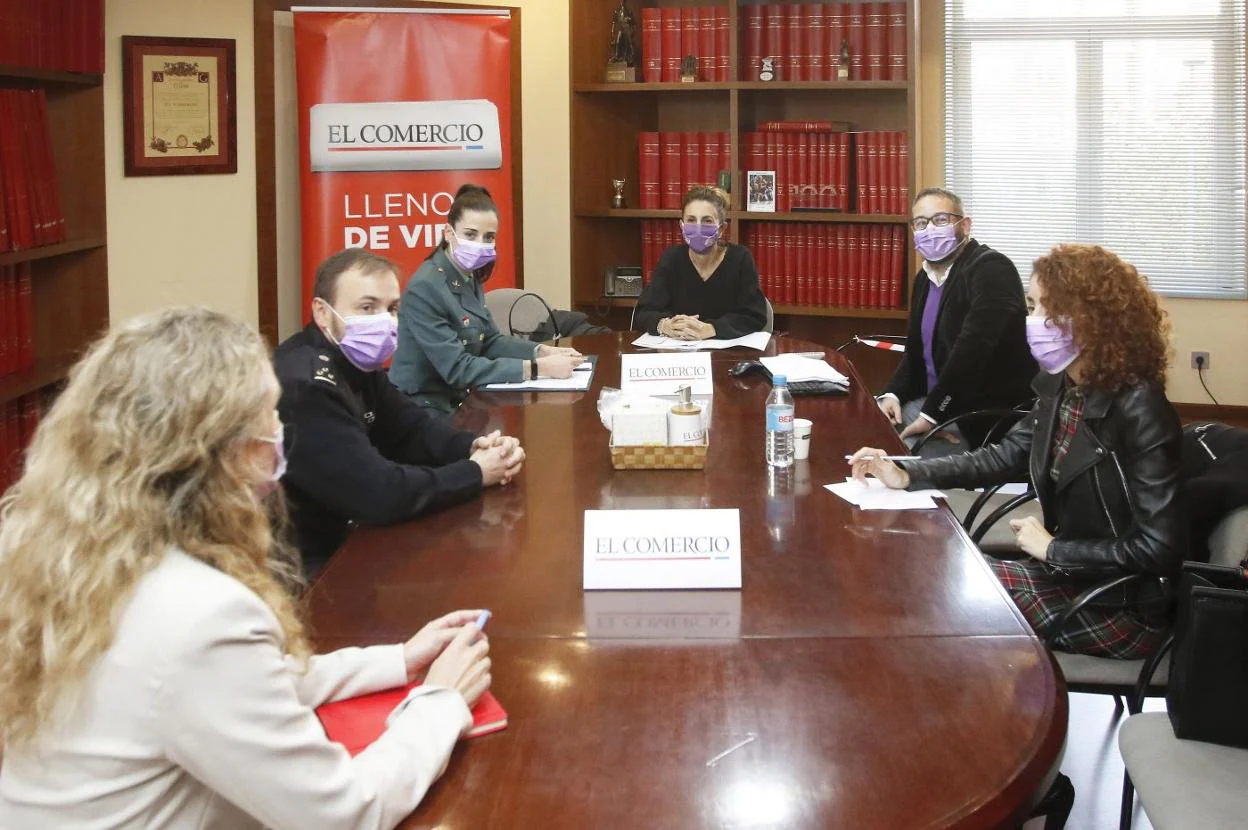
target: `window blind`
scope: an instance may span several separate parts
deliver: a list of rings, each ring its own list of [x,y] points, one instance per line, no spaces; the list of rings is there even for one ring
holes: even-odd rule
[[[1172,296],[1231,298],[1248,297],[1245,279],[1245,1],[1238,0],[946,0],[945,158],[947,186],[965,199],[976,237],[1010,257],[1027,279],[1033,260],[1061,241],[1103,244],[1136,266],[1158,292]]]

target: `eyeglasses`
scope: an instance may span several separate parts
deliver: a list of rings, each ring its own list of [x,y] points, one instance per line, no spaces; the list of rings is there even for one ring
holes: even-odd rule
[[[916,217],[911,220],[910,225],[913,230],[920,231],[928,227],[929,223],[937,227],[946,227],[962,220],[965,216],[958,214],[942,212],[934,214],[930,217]]]

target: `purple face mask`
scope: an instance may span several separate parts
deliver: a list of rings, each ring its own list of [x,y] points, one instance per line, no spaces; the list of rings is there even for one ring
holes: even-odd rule
[[[456,243],[450,252],[452,259],[465,271],[470,273],[495,261],[496,257],[496,246],[492,243],[484,243],[471,240],[463,240],[456,236]]]
[[[341,341],[335,341],[347,359],[360,370],[372,372],[380,369],[394,353],[397,347],[397,321],[388,311],[370,315],[355,315],[344,318],[330,305],[331,310],[347,327]]]
[[[714,247],[720,236],[720,226],[697,223],[684,222],[681,226],[684,239],[692,250],[700,254],[706,253]]]
[[[944,260],[954,253],[962,241],[958,239],[956,223],[940,228],[930,223],[924,229],[914,232],[914,240],[916,249],[927,262],[938,263]]]
[[[1068,368],[1081,353],[1081,349],[1075,342],[1068,322],[1062,323],[1052,322],[1042,316],[1032,316],[1026,317],[1026,338],[1031,352],[1042,370],[1050,374],[1058,374]]]

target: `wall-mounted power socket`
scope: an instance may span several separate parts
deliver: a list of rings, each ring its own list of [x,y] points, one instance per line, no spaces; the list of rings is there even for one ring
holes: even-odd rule
[[[1193,351],[1191,354],[1191,368],[1199,370],[1204,369],[1206,370],[1210,368],[1210,353],[1202,351]]]

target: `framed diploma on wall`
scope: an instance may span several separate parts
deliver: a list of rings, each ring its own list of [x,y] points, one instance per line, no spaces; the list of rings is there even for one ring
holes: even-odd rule
[[[125,176],[233,173],[237,171],[235,40],[216,39],[122,36]]]

